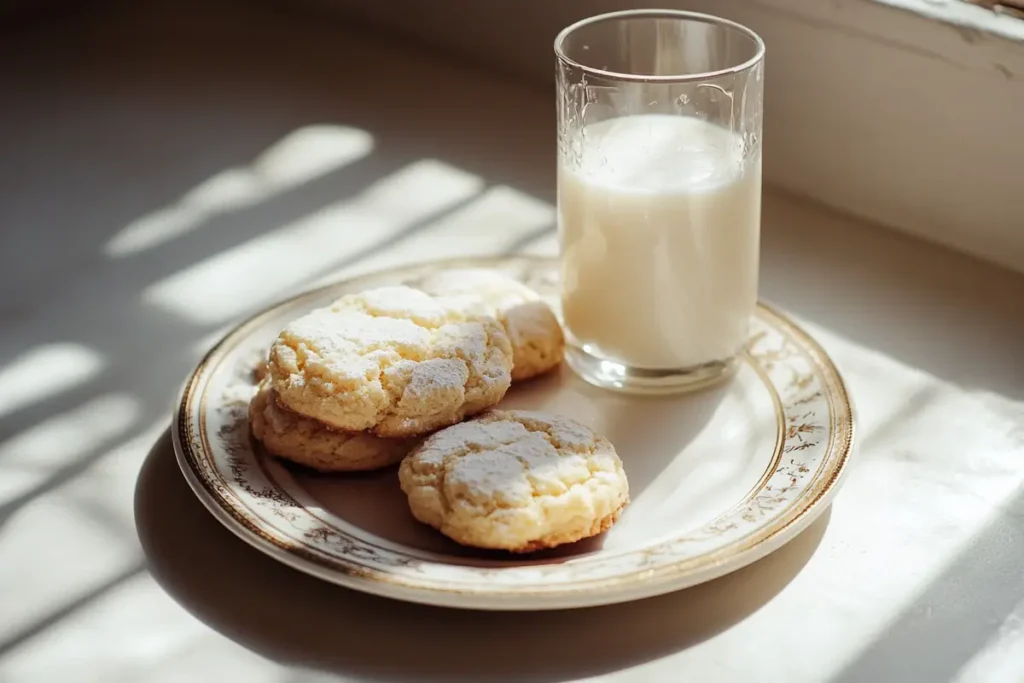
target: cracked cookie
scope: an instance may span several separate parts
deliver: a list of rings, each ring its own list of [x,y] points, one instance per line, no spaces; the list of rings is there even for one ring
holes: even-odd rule
[[[417,287],[432,295],[470,295],[479,298],[486,310],[499,320],[506,330],[512,345],[514,362],[511,375],[513,382],[525,380],[549,371],[561,364],[564,353],[564,335],[558,320],[551,308],[529,287],[499,272],[482,268],[459,268],[439,272],[428,276],[416,283]]]
[[[364,433],[350,433],[333,430],[319,422],[288,410],[279,405],[270,381],[261,381],[249,405],[249,422],[253,435],[271,454],[323,472],[345,472],[374,470],[398,463],[416,444],[418,439],[387,439]]]
[[[462,545],[526,553],[577,541],[609,530],[629,502],[628,483],[622,464],[611,443],[580,423],[561,416],[536,412],[492,410],[473,420],[449,427],[430,436],[404,459],[399,469],[399,481],[414,517]]]
[[[271,347],[267,370],[280,403],[288,409],[342,431],[369,431],[381,437],[407,437],[421,435],[452,424],[497,404],[509,389],[513,361],[511,344],[501,323],[457,297],[435,297],[411,287],[391,286],[349,295],[293,321],[280,334]]]

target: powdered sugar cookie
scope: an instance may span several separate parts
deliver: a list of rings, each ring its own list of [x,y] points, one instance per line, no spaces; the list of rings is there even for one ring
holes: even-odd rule
[[[434,295],[471,295],[479,298],[486,309],[502,323],[509,335],[513,350],[514,364],[511,377],[513,382],[525,380],[551,370],[561,363],[564,353],[564,334],[555,314],[536,292],[520,282],[497,271],[479,268],[449,269],[433,274],[416,283],[420,289]]]
[[[262,442],[267,451],[276,456],[325,472],[367,471],[382,468],[399,462],[417,443],[417,439],[387,439],[364,433],[352,433],[333,430],[319,422],[285,409],[278,404],[270,382],[263,381],[249,404],[250,427],[255,438]]]
[[[424,434],[480,412],[498,403],[511,384],[512,350],[506,331],[496,319],[473,309],[457,298],[435,297],[410,287],[392,286],[345,296],[326,308],[316,310],[288,324],[271,347],[268,368],[279,401],[290,410],[342,431],[371,431],[379,437],[405,437]]]
[[[492,410],[471,421],[452,426],[430,436],[401,462],[399,481],[416,519],[433,527],[462,545],[520,552],[527,552],[577,541],[605,531],[614,524],[629,501],[628,482],[620,460],[611,443],[582,424],[560,416],[535,412]]]

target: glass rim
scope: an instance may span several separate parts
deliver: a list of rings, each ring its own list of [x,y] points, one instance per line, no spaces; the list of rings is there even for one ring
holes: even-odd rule
[[[765,45],[763,40],[756,32],[737,22],[713,15],[683,10],[648,9],[646,10],[624,10],[600,14],[579,20],[563,28],[557,35],[554,41],[554,51],[558,60],[589,74],[625,81],[642,82],[688,82],[706,80],[726,75],[741,73],[752,68],[764,59]],[[729,28],[745,35],[754,42],[756,49],[752,57],[738,64],[721,69],[689,74],[671,74],[663,75],[626,73],[608,70],[586,65],[568,56],[563,49],[567,36],[582,28],[593,24],[612,20],[637,17],[678,19],[696,21]]]

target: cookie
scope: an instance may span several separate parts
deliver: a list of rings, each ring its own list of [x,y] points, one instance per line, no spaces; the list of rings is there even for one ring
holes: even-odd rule
[[[342,297],[328,307],[311,312],[287,325],[272,345],[267,368],[280,404],[293,411],[342,431],[370,431],[381,437],[407,437],[420,435],[457,422],[495,405],[505,394],[511,382],[512,350],[506,331],[496,319],[473,309],[457,298],[435,297],[407,286],[384,287]]]
[[[629,501],[628,482],[620,460],[611,443],[582,424],[561,416],[536,412],[492,410],[473,420],[444,429],[430,436],[404,459],[399,469],[400,483],[414,517],[463,545],[522,553],[577,541],[604,532],[614,524]]]
[[[259,385],[249,405],[249,420],[253,435],[271,454],[323,472],[342,472],[374,470],[396,464],[418,443],[418,439],[387,439],[364,433],[337,432],[316,421],[287,410],[278,404],[273,388],[267,380]]]
[[[415,284],[421,289],[433,295],[471,295],[479,298],[489,313],[498,318],[505,328],[512,344],[514,363],[511,376],[513,382],[525,380],[549,371],[561,364],[564,353],[564,335],[556,315],[537,293],[525,285],[497,271],[477,268],[466,268],[443,271],[426,277]]]

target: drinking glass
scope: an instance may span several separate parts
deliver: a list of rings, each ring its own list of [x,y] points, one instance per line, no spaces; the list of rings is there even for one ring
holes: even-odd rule
[[[645,10],[609,13],[585,19],[566,28],[556,37],[558,153],[558,212],[563,320],[568,337],[567,360],[575,372],[594,385],[636,393],[665,393],[691,390],[724,380],[736,367],[757,302],[760,233],[763,42],[753,31],[723,18],[683,11]]]

